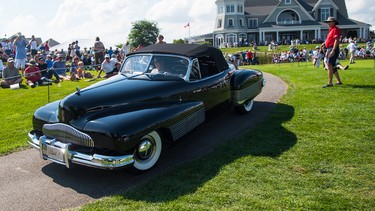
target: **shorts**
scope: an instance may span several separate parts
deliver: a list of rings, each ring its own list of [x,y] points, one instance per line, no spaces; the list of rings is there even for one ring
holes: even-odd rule
[[[339,48],[336,48],[335,51],[334,55],[331,57],[329,57],[330,54],[333,49],[334,48],[327,48],[327,50],[325,56],[325,60],[328,66],[330,63],[333,67],[334,66],[336,65],[336,61],[339,55]]]
[[[24,69],[25,67],[26,62],[26,58],[24,59],[15,59],[15,66],[16,68],[20,68]]]

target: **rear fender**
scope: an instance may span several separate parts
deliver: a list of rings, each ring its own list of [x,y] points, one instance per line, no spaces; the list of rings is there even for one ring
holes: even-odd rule
[[[245,102],[254,98],[261,92],[264,85],[265,85],[265,81],[263,77],[263,73],[259,71],[255,70],[237,70],[233,75],[230,82],[231,88],[231,100],[232,104],[236,106],[241,105]]]

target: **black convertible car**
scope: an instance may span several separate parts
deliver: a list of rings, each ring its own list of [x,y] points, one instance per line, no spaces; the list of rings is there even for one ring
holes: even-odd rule
[[[261,91],[265,83],[262,72],[255,70],[235,70],[234,66],[227,63],[219,49],[203,45],[183,44],[156,44],[128,54],[118,75],[92,85],[84,89],[75,92],[61,100],[46,105],[36,110],[33,116],[33,130],[29,132],[27,141],[30,145],[39,150],[42,158],[70,167],[71,163],[98,168],[113,169],[130,166],[139,171],[148,170],[156,164],[162,152],[163,143],[175,141],[205,121],[205,115],[206,111],[221,103],[229,102],[239,113],[246,113],[250,111],[253,105],[253,100]]]

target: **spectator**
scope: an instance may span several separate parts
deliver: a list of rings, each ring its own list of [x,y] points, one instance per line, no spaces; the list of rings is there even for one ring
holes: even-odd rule
[[[25,68],[26,60],[26,53],[27,55],[26,48],[27,42],[24,36],[22,35],[18,35],[14,42],[14,44],[16,48],[15,58],[16,68],[23,70]]]
[[[78,66],[78,64],[80,60],[78,56],[74,56],[73,59],[72,64],[71,62],[70,76],[70,80],[73,81],[76,79],[79,79],[78,74],[78,70],[77,72]]]
[[[101,42],[99,37],[96,37],[96,41],[95,41],[93,50],[94,50],[95,61],[95,65],[103,64],[101,63],[104,62],[104,57],[105,47],[103,43]],[[97,70],[99,67],[100,66],[97,66]]]
[[[48,64],[41,56],[38,60],[38,67],[42,75],[42,77],[45,77],[47,79],[52,79],[52,75],[56,76],[55,77],[55,83],[58,83],[60,80],[60,78],[56,71],[53,69],[48,67]],[[51,57],[50,55],[49,57]],[[52,65],[51,66],[52,68]]]
[[[130,49],[130,45],[128,41],[122,46],[123,59],[124,58],[125,58],[128,53],[129,53]]]
[[[76,41],[74,45],[75,54],[80,58],[81,58],[82,54],[81,56],[80,46],[78,45],[78,41]]]
[[[320,46],[316,46],[314,51],[313,52],[312,56],[313,60],[313,66],[317,68],[321,67],[320,66],[320,61],[322,56],[321,55],[321,50]]]
[[[107,53],[105,56],[105,61],[102,62],[100,71],[98,75],[98,78],[100,78],[100,74],[101,74],[103,70],[106,74],[106,76],[104,77],[108,78],[114,75],[115,74],[117,74],[113,71],[114,69],[114,67],[116,63],[113,59],[112,61],[110,57]]]
[[[2,76],[3,80],[1,82],[1,86],[4,88],[9,88],[11,85],[16,84],[20,84],[22,83],[22,79],[21,74],[20,74],[18,69],[16,68],[14,64],[14,60],[11,58],[10,57],[7,61],[7,67],[4,68]]]
[[[60,79],[69,79],[69,78],[66,73],[67,68],[66,67],[66,62],[67,61],[63,60],[63,55],[59,54],[57,55],[58,59],[58,60],[53,63],[53,68],[59,76]]]
[[[247,50],[246,56],[246,60],[247,64],[251,64],[253,57],[253,53],[249,50],[248,52]]]
[[[2,77],[2,73],[4,69],[3,61],[1,59],[0,62],[0,79]]]
[[[324,88],[331,87],[333,86],[332,82],[333,76],[334,75],[336,79],[337,80],[336,85],[341,85],[342,83],[338,71],[334,71],[333,67],[335,66],[339,53],[339,41],[341,34],[340,29],[336,26],[339,24],[334,17],[328,17],[328,18],[325,22],[328,24],[329,28],[328,34],[326,40],[324,44],[327,49],[325,57],[326,61],[325,65],[328,70],[328,83],[325,85],[321,87]]]
[[[159,35],[157,39],[158,39],[156,43],[154,44],[166,44],[166,41],[165,43],[163,35]]]
[[[112,48],[111,46],[107,51],[107,55],[108,53],[111,58],[114,53],[113,49]]]
[[[350,64],[356,63],[354,61],[354,60],[357,48],[357,47],[354,40],[351,40],[348,46],[347,47],[348,51],[349,49],[350,59]]]
[[[334,68],[334,72],[335,72],[339,69],[343,70],[347,70],[349,67],[349,65],[346,65],[345,67],[341,65],[341,64],[337,58]]]
[[[47,55],[46,58],[45,62],[47,65],[47,69],[51,69],[53,66],[53,64],[52,55]]]
[[[48,55],[50,50],[49,43],[49,41],[46,41],[44,44],[44,50],[45,54],[47,54]]]
[[[84,67],[85,65],[85,69],[88,69],[91,65],[91,56],[87,53],[86,52],[83,56],[82,60],[83,64]]]
[[[36,40],[34,35],[32,35],[31,40],[29,42],[30,49],[32,57],[34,58],[34,57],[38,52],[37,47],[38,49],[38,44],[37,40]]]
[[[46,85],[50,83],[44,80],[42,80],[46,78],[42,78],[42,74],[40,73],[39,69],[36,64],[35,60],[31,59],[28,64],[27,62],[28,67],[25,70],[25,76],[27,85],[28,85],[32,88],[36,88],[34,87],[40,84],[41,85]]]

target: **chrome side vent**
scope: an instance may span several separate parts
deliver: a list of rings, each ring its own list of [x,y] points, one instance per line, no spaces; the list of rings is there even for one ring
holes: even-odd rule
[[[88,135],[68,125],[61,123],[57,123],[55,124],[46,124],[44,125],[42,130],[44,135],[48,136],[46,137],[54,138],[59,141],[65,143],[71,143],[82,146],[90,147],[94,147],[94,143],[91,137]]]
[[[176,140],[184,135],[199,125],[205,121],[205,110],[206,109],[202,108],[200,109],[184,119],[179,122],[175,124],[170,127],[171,133],[173,137],[173,140]]]

